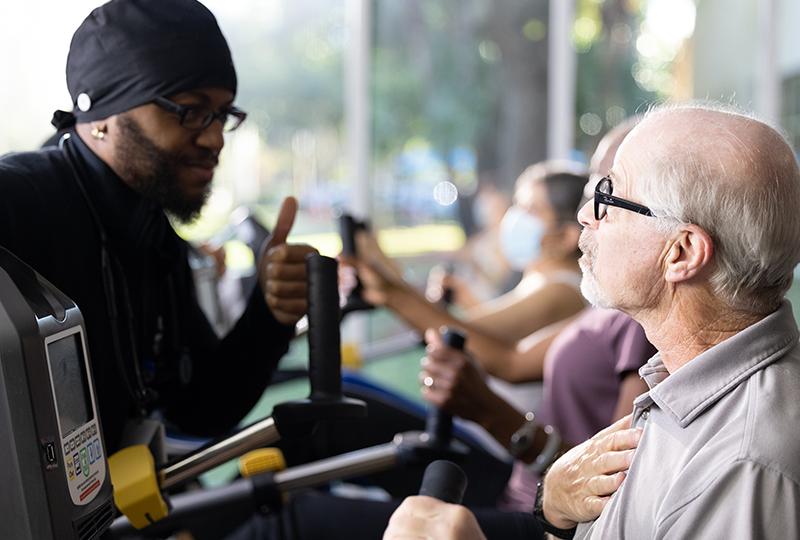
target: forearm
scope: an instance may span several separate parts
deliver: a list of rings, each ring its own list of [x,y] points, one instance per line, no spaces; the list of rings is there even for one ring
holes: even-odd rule
[[[515,432],[522,426],[525,421],[525,416],[499,396],[490,391],[489,397],[485,398],[476,409],[477,410],[475,418],[467,418],[474,421],[482,427],[502,445],[507,449],[511,443],[511,439]]]
[[[470,309],[463,318],[477,328],[490,333],[508,344],[514,344],[537,331],[577,314],[585,307],[580,294],[572,288],[561,284],[550,284],[533,291],[515,290],[503,296]]]
[[[527,421],[526,416],[490,390],[485,398],[481,399],[474,418],[469,418],[477,423],[482,427],[507,449],[511,448],[512,438],[523,426]],[[536,424],[531,444],[523,451],[515,457],[528,464],[533,463],[539,455],[543,452],[548,440],[548,434],[541,425]],[[558,454],[566,452],[571,446],[568,442],[562,441]]]
[[[442,326],[464,326],[462,322],[426,299],[417,291],[407,284],[394,282],[387,286],[385,293],[385,300],[384,305],[399,316],[409,325],[421,333],[425,332],[428,328],[438,329]]]
[[[394,282],[387,285],[385,292],[385,306],[393,311],[407,323],[421,333],[430,328],[438,329],[443,326],[455,326],[464,329],[467,334],[466,348],[480,363],[489,374],[512,383],[541,380],[543,357],[549,341],[529,352],[517,353],[517,342],[506,343],[493,334],[468,321],[460,320],[429,301],[407,284]]]
[[[513,351],[513,347],[502,342],[490,333],[480,329],[468,321],[460,320],[426,299],[418,292],[407,284],[393,283],[386,292],[385,306],[393,311],[398,315],[408,324],[422,333],[430,328],[438,329],[443,326],[453,326],[463,328],[467,333],[466,349],[478,357],[483,365],[485,357],[488,363],[493,366],[500,364]]]
[[[475,328],[475,332],[479,337],[473,344],[473,351],[477,359],[488,373],[505,381],[513,384],[543,380],[544,362],[546,354],[553,340],[563,328],[573,321],[575,317],[570,317],[550,324],[538,330],[533,327],[529,335],[510,343],[501,340],[500,336],[483,331],[483,327],[468,319],[467,326]]]

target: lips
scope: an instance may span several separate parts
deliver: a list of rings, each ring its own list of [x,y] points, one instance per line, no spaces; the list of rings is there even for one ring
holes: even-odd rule
[[[203,187],[213,180],[214,170],[218,163],[217,159],[205,159],[203,160],[196,160],[185,162],[185,167],[189,169],[192,173],[198,177],[203,186]]]

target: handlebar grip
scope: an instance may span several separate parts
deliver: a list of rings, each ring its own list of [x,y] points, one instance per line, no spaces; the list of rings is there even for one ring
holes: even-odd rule
[[[452,416],[443,409],[433,406],[428,409],[426,425],[426,432],[429,436],[432,443],[444,446],[449,443],[452,430]],[[464,330],[458,328],[446,327],[441,327],[440,332],[444,345],[460,350],[463,350],[466,338]]]
[[[448,503],[457,504],[461,504],[467,484],[467,478],[465,473],[459,466],[448,460],[437,460],[428,465],[424,473],[419,495],[424,495],[433,497]]]
[[[356,251],[355,240],[356,231],[360,229],[366,229],[366,224],[357,220],[348,214],[342,214],[339,219],[341,242],[342,240],[342,254],[355,255]]]
[[[306,257],[308,280],[308,311],[309,375],[311,390],[310,398],[341,398],[341,347],[339,326],[341,321],[338,287],[338,263],[335,259],[312,253]]]

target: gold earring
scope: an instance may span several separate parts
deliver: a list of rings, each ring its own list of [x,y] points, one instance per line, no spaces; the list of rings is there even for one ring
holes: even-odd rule
[[[104,138],[104,132],[99,129],[100,128],[94,127],[93,126],[91,133],[92,138],[97,139],[95,140],[100,140]]]

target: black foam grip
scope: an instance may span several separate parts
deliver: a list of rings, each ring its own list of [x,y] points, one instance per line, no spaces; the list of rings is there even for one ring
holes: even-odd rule
[[[339,219],[340,229],[340,234],[342,242],[342,253],[348,255],[355,255],[356,251],[355,244],[355,234],[360,225],[353,217],[347,214],[343,214]]]
[[[443,289],[441,301],[445,306],[449,306],[453,303],[454,295],[454,290],[448,287]],[[454,273],[454,264],[447,262],[449,263],[444,263],[444,270],[445,274],[449,276]]]
[[[452,430],[452,416],[443,409],[433,406],[428,409],[426,425],[426,430],[433,444],[444,445],[448,445]],[[460,350],[463,350],[466,338],[465,333],[462,329],[447,327],[443,327],[440,330],[441,337],[444,345]]]
[[[448,503],[457,504],[461,503],[467,484],[467,477],[463,470],[457,465],[450,461],[444,460],[437,460],[428,465],[424,473],[419,495],[425,495],[433,497]]]
[[[464,349],[466,334],[463,329],[451,327],[443,327],[440,330],[440,334],[444,345],[460,350]]]
[[[312,253],[306,257],[308,280],[308,313],[309,375],[311,390],[310,398],[328,398],[337,399],[341,397],[341,371],[340,314],[338,284],[338,264],[335,259]]]

